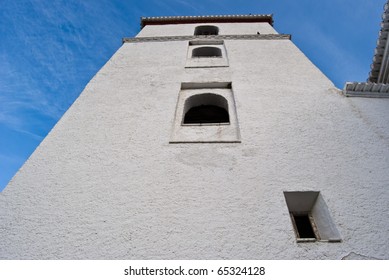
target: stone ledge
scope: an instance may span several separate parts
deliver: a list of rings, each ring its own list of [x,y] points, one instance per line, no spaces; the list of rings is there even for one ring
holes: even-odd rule
[[[157,42],[176,41],[180,41],[213,40],[291,40],[291,35],[287,34],[256,34],[252,35],[209,35],[193,36],[195,35],[187,36],[174,36],[152,37],[145,37],[123,38],[122,41],[123,43],[127,43],[150,42]]]

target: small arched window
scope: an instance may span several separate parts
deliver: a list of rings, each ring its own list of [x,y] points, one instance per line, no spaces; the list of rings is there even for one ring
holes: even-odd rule
[[[199,47],[192,50],[192,57],[222,57],[222,52],[220,48],[214,47]]]
[[[219,28],[215,26],[207,25],[203,25],[205,26],[198,26],[195,28],[195,32],[194,35],[218,35],[219,31]]]
[[[229,123],[228,103],[226,99],[221,96],[216,94],[206,93],[192,96],[185,101],[184,110],[184,115],[183,124],[192,124],[215,123]]]

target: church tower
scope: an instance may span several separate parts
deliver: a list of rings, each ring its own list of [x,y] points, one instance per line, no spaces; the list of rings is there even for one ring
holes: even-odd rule
[[[123,39],[123,45],[89,83],[82,93],[0,195],[0,259],[313,259],[389,259],[388,187],[389,177],[389,138],[388,99],[347,97],[292,43],[290,35],[278,34],[273,27],[272,15],[232,15],[228,16],[149,17],[141,19],[141,30],[136,37]]]

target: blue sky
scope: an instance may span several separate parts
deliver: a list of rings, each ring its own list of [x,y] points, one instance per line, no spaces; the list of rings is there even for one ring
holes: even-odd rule
[[[334,83],[337,87],[342,88],[346,81],[365,81],[370,70],[385,0],[176,0],[0,0],[0,191],[2,190],[81,92],[88,82],[121,45],[121,38],[134,36],[140,30],[140,16],[210,15],[221,14],[274,14],[274,26],[279,33],[292,34],[292,40]]]

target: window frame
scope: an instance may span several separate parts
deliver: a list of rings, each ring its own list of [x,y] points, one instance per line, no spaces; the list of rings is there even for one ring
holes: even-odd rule
[[[229,63],[227,51],[223,40],[193,40],[188,42],[188,47],[186,63],[185,68],[205,68],[224,67],[228,67]],[[221,53],[221,56],[209,56],[199,57],[193,56],[193,50],[202,47],[211,47],[220,49]]]
[[[181,89],[178,95],[177,103],[174,118],[172,124],[172,129],[169,143],[241,143],[240,133],[233,91],[230,82],[198,83],[181,83]],[[183,122],[185,114],[189,109],[185,107],[185,102],[194,96],[200,96],[203,94],[212,94],[219,95],[226,100],[229,117],[229,123],[204,123],[184,124]]]
[[[322,242],[340,242],[342,241],[341,237],[331,216],[328,208],[320,192],[321,191],[284,191],[284,196],[287,207],[289,211],[289,215],[291,219],[296,238],[296,242],[313,242],[317,241]],[[315,237],[316,238],[300,238],[294,216],[303,214],[308,215]]]

